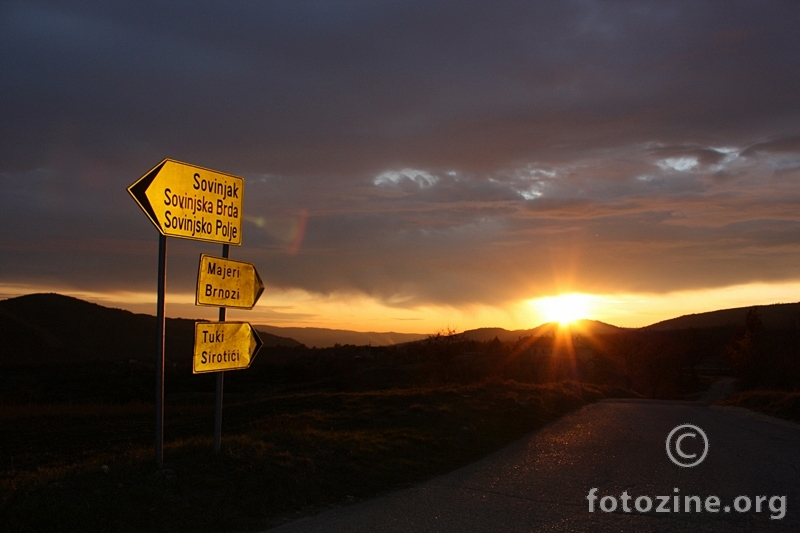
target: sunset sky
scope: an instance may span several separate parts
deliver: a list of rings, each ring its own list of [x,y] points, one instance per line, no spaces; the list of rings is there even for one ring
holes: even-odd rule
[[[83,2],[1,2],[0,17],[0,298],[36,292],[57,292],[154,315],[158,233],[125,189],[167,156],[245,178],[243,244],[231,249],[231,258],[254,262],[267,287],[255,310],[231,312],[229,317],[261,324],[425,333],[481,327],[530,328],[550,319],[551,298],[567,293],[586,316],[622,326],[640,326],[688,313],[759,304],[800,301],[800,1],[517,2],[490,1]],[[166,308],[169,316],[213,318],[216,310],[193,306],[199,254],[220,254],[220,245],[170,238]]]

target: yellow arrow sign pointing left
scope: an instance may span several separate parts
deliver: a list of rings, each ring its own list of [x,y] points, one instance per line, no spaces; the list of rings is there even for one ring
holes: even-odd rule
[[[168,159],[165,159],[127,189],[157,228],[163,235],[233,245],[241,245],[241,228],[243,216],[243,178]]]
[[[249,323],[231,322],[196,322],[195,327],[195,337],[193,361],[193,374],[243,369],[248,368],[263,343],[256,332]]]

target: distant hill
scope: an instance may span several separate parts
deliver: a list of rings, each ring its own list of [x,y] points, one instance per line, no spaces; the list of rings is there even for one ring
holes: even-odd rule
[[[102,306],[59,294],[32,294],[0,301],[0,333],[4,341],[0,346],[0,364],[19,364],[48,362],[125,361],[133,359],[145,362],[154,362],[156,347],[156,317]],[[186,362],[191,359],[195,320],[168,318],[166,328],[166,360]],[[299,342],[265,333],[261,337],[266,346],[282,345],[295,347]]]
[[[0,301],[0,333],[4,341],[0,345],[0,364],[21,364],[54,361],[72,362],[137,360],[151,363],[155,357],[156,317],[102,306],[59,294],[32,294]],[[388,332],[364,332],[319,328],[291,328],[255,325],[266,346],[305,346],[323,348],[339,344],[386,346],[422,340],[429,335]],[[669,330],[743,325],[749,306],[682,316],[641,328],[648,330]],[[166,361],[189,362],[193,343],[194,319],[167,318]],[[482,328],[465,331],[461,335],[471,340],[490,341],[496,338],[504,342],[515,342],[521,337],[549,335],[561,326],[556,323],[547,323],[531,329],[509,331],[502,328]],[[763,323],[768,329],[791,329],[800,315],[800,303],[757,306]],[[587,336],[620,332],[625,329],[594,320],[579,320],[569,326],[573,333]]]
[[[427,338],[427,334],[418,334],[387,332],[360,332],[347,330],[305,327],[281,327],[262,325],[255,326],[258,331],[295,339],[309,347],[325,348],[339,344],[383,346],[392,345],[415,341]]]
[[[481,328],[472,330],[468,330],[462,333],[465,338],[477,341],[490,341],[496,338],[503,342],[514,342],[524,337],[533,336],[541,336],[550,335],[563,326],[555,322],[549,322],[541,325],[535,328],[522,330],[514,330],[510,331],[502,328]],[[572,333],[586,336],[617,333],[625,329],[598,321],[592,320],[584,319],[573,322],[569,325],[569,329]]]
[[[795,321],[800,319],[800,303],[787,303],[745,307],[721,310],[695,314],[686,315],[676,318],[663,321],[647,326],[642,329],[660,331],[695,328],[697,329],[713,327],[732,326],[744,326],[746,314],[752,307],[757,307],[763,326],[769,329],[792,329],[795,325]]]

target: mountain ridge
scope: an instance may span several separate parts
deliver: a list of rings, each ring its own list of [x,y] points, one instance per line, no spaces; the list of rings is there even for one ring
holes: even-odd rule
[[[37,293],[0,301],[0,330],[4,339],[0,356],[0,362],[17,364],[53,362],[124,361],[131,359],[153,362],[155,358],[157,325],[155,316],[102,306],[73,297],[52,293]],[[166,318],[165,357],[168,362],[191,361],[195,319]],[[267,333],[261,337],[265,345],[300,345],[296,340],[280,338]]]
[[[153,361],[155,352],[156,316],[108,307],[55,293],[37,293],[0,301],[0,331],[4,339],[0,352],[0,364],[57,361],[136,360]],[[792,329],[800,326],[800,303],[782,303],[726,309],[685,315],[639,328],[622,328],[595,320],[582,319],[569,325],[570,332],[580,335],[612,334],[635,329],[646,331],[665,331],[690,328],[741,327],[748,311],[755,306],[766,329]],[[361,332],[337,329],[315,328],[287,328],[257,324],[253,327],[258,331],[266,346],[305,346],[322,348],[345,344],[382,346],[401,344],[423,340],[430,335],[424,334],[385,332]],[[167,318],[166,361],[190,361],[195,319]],[[504,342],[514,342],[523,337],[552,335],[560,325],[550,322],[528,329],[478,328],[461,332],[459,336],[476,341],[490,341],[496,338]]]
[[[558,329],[564,328],[558,322],[548,322],[534,328],[518,330],[507,330],[503,328],[479,328],[465,331],[461,334],[467,339],[479,341],[492,341],[495,337],[504,342],[514,342],[524,337],[553,335]],[[617,333],[629,329],[616,326],[595,320],[581,319],[570,323],[567,327],[572,333],[586,336],[593,335]]]
[[[324,348],[331,347],[336,344],[345,345],[345,344],[382,346],[399,344],[421,340],[429,336],[425,334],[389,332],[362,332],[350,330],[309,327],[282,327],[258,324],[253,326],[258,330],[281,336],[286,336],[296,340],[310,347]]]
[[[768,329],[780,329],[787,330],[800,326],[800,303],[779,303],[775,304],[758,305],[725,309],[685,315],[651,324],[640,329],[650,331],[664,331],[680,329],[720,327],[737,327],[744,326],[746,316],[749,310],[755,308],[758,312],[764,327]]]

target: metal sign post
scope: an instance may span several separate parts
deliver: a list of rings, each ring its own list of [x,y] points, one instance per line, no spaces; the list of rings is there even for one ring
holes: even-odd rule
[[[214,436],[214,452],[219,455],[221,447],[223,392],[225,371],[248,368],[262,344],[258,335],[249,323],[226,322],[227,307],[251,309],[262,294],[264,286],[253,264],[229,259],[229,245],[223,245],[222,258],[205,255],[201,255],[198,270],[196,297],[196,305],[219,305],[219,322],[196,322],[193,362],[193,374],[217,372],[216,387]]]
[[[161,233],[159,240],[158,276],[157,285],[157,346],[156,369],[156,424],[155,447],[156,461],[159,469],[163,469],[163,463],[164,389],[165,345],[165,327],[166,323],[165,310],[166,270],[167,246],[167,237]]]
[[[216,387],[215,414],[214,435],[214,453],[218,455],[221,449],[222,415],[223,387],[224,381],[224,371],[217,372]],[[219,322],[225,322],[226,318],[226,307],[220,307],[219,312]],[[222,245],[222,256],[225,260],[229,258],[229,245]]]

